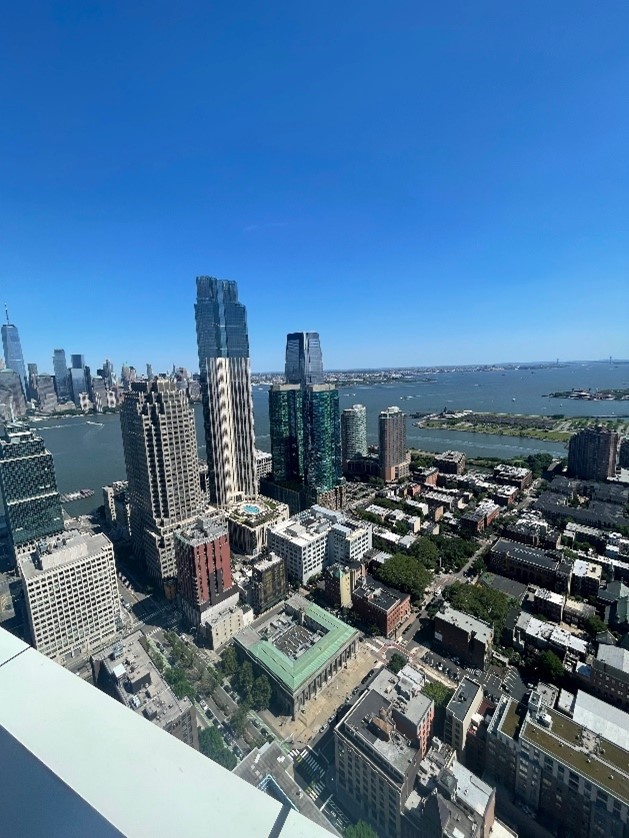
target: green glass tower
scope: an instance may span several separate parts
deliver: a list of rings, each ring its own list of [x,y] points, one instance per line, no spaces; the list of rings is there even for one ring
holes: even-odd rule
[[[276,481],[287,482],[303,482],[305,475],[305,449],[303,411],[303,390],[299,384],[272,385],[269,394],[269,412],[271,439],[271,450],[273,461],[273,473]]]
[[[327,492],[337,487],[342,480],[342,464],[339,397],[338,390],[331,384],[315,384],[306,386],[305,395],[306,407],[305,405],[307,446],[306,482],[309,488],[317,492]]]
[[[9,535],[14,548],[63,531],[63,522],[60,496],[58,491],[52,455],[47,451],[43,439],[21,425],[9,425],[0,441],[0,483]]]

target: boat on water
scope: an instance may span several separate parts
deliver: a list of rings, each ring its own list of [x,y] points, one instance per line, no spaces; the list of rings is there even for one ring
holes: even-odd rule
[[[79,490],[68,493],[62,494],[60,495],[60,499],[62,503],[67,503],[83,499],[90,497],[94,495],[94,489],[84,488]]]
[[[105,423],[90,421],[92,420],[86,420],[86,424],[92,425],[94,426],[103,427]]]

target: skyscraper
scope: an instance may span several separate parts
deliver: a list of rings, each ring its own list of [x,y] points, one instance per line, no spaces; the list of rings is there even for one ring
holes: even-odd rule
[[[276,481],[287,482],[303,482],[305,475],[305,450],[303,393],[302,387],[297,384],[281,384],[272,386],[269,392],[269,413],[273,477]]]
[[[55,349],[53,353],[53,366],[57,396],[62,401],[70,398],[71,396],[68,378],[68,369],[65,351],[64,349]]]
[[[255,496],[257,489],[255,462],[255,447],[248,336],[245,306],[239,302],[236,282],[201,275],[197,280],[197,298],[195,314],[209,479],[211,501],[222,507],[245,498]]]
[[[15,371],[19,376],[25,397],[27,393],[27,381],[22,349],[17,327],[9,321],[8,310],[5,309],[7,323],[2,325],[1,332],[4,356],[6,368]]]
[[[84,356],[79,354],[71,354],[71,367],[69,371],[72,394],[72,398],[77,406],[80,404],[80,393],[88,393],[88,384],[86,376]]]
[[[568,473],[572,476],[582,479],[591,480],[604,480],[615,475],[619,438],[618,433],[603,426],[599,426],[595,428],[586,428],[572,436],[569,441],[568,460]]]
[[[306,387],[305,395],[306,409],[306,420],[305,425],[307,445],[306,483],[313,493],[330,492],[342,482],[342,466],[339,403],[339,392],[332,384],[313,384]]]
[[[37,390],[38,368],[37,364],[33,363],[27,363],[27,380],[28,386],[26,396],[28,400],[35,400],[37,397]]]
[[[285,375],[287,383],[305,386],[309,384],[320,384],[324,382],[321,346],[318,332],[296,332],[287,335],[285,366]]]
[[[194,413],[188,402],[185,392],[177,390],[175,383],[165,379],[155,379],[150,382],[132,382],[130,391],[125,394],[121,412],[121,424],[131,512],[131,531],[136,555],[144,555],[149,574],[157,582],[165,587],[167,594],[172,594],[171,582],[176,578],[176,565],[173,540],[175,531],[182,523],[195,518],[202,511],[203,503],[200,483]]]
[[[381,476],[385,481],[390,482],[409,475],[409,458],[406,447],[406,416],[398,407],[394,406],[382,411],[379,415],[379,453]]]
[[[288,334],[286,353],[286,375],[292,382],[273,386],[269,392],[269,415],[274,481],[300,493],[299,508],[322,500],[321,495],[336,490],[342,483],[342,465],[338,390],[332,385],[324,385],[319,333],[301,333]],[[265,492],[274,491],[274,486],[265,484]]]
[[[21,380],[18,373],[11,369],[0,369],[0,418],[6,422],[12,422],[24,416],[26,412],[26,403]]]
[[[63,520],[52,455],[46,450],[43,439],[22,425],[8,425],[0,441],[0,483],[10,539],[15,551],[19,552],[22,545],[63,532]]]
[[[366,409],[364,405],[357,404],[342,410],[341,420],[342,458],[344,463],[353,458],[367,455]]]

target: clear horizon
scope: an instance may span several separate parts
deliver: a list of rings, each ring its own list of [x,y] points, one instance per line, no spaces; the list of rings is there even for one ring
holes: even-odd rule
[[[420,7],[406,0],[389,10],[376,3],[303,7],[278,0],[263,8],[191,1],[175,6],[159,0],[149,8],[99,0],[86,4],[39,2],[5,7],[0,35],[0,69],[4,79],[0,166],[3,187],[0,220],[4,234],[0,257],[1,297],[20,332],[25,360],[51,372],[53,348],[83,354],[95,370],[105,359],[168,370],[173,363],[197,369],[194,317],[195,277],[203,273],[236,280],[247,311],[252,365],[256,371],[282,369],[286,333],[305,329],[320,332],[325,369],[424,367],[515,363],[532,355],[545,358],[629,356],[629,168],[625,165],[629,117],[629,55],[626,48],[629,6],[612,0],[601,10],[581,0],[513,7],[494,0],[455,7]]]

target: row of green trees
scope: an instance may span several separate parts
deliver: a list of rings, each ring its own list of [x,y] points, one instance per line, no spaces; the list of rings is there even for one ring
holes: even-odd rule
[[[493,624],[495,636],[499,638],[503,630],[507,615],[511,607],[518,603],[500,591],[480,585],[471,585],[457,582],[444,590],[443,597],[456,609]]]
[[[266,675],[254,677],[253,669],[250,661],[239,662],[234,646],[229,646],[224,651],[221,657],[221,670],[225,676],[231,678],[232,684],[238,693],[240,698],[239,707],[231,717],[230,722],[237,735],[243,735],[246,728],[248,713],[251,709],[259,711],[269,708],[272,696],[272,690],[270,682]]]
[[[236,766],[237,762],[236,758],[232,752],[228,749],[220,733],[213,725],[199,732],[199,746],[202,753],[214,761],[231,771]]]

